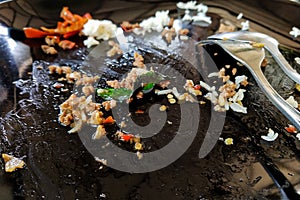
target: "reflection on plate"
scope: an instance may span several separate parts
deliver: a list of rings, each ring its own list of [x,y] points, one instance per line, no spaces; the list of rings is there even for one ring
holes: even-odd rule
[[[87,151],[79,134],[67,134],[69,127],[62,126],[58,123],[59,105],[69,97],[73,88],[72,84],[64,84],[70,91],[65,93],[52,86],[57,82],[57,77],[50,75],[47,66],[53,63],[70,66],[74,69],[81,68],[90,51],[82,46],[80,38],[78,48],[68,51],[60,51],[58,56],[54,57],[46,55],[41,51],[40,46],[44,41],[34,41],[27,46],[4,36],[0,55],[7,55],[6,59],[1,59],[1,82],[3,86],[0,99],[1,103],[1,152],[7,152],[23,159],[27,164],[25,169],[19,170],[11,174],[1,174],[1,194],[6,194],[10,197],[30,199],[50,198],[93,199],[161,199],[165,197],[176,199],[253,198],[279,198],[283,195],[265,169],[274,170],[273,166],[278,166],[279,170],[271,172],[280,185],[284,185],[285,178],[289,180],[296,189],[299,185],[299,169],[295,168],[299,163],[297,157],[299,141],[292,135],[285,132],[284,128],[288,122],[266,98],[260,91],[247,69],[241,69],[242,73],[247,75],[250,83],[244,104],[248,107],[248,115],[228,111],[221,138],[233,138],[234,144],[227,146],[220,140],[210,154],[202,160],[198,158],[199,149],[202,144],[205,130],[208,123],[206,107],[202,107],[203,118],[199,123],[198,134],[187,152],[180,157],[177,161],[162,169],[148,173],[134,174],[118,171],[95,161],[94,157]],[[18,1],[3,5],[6,10],[14,10],[17,16],[37,16],[22,20],[6,15],[1,18],[8,25],[12,25],[19,28],[33,24],[46,26],[55,24],[58,18],[47,18],[49,12],[58,16],[56,11],[46,4],[31,2],[35,9],[26,1]],[[280,70],[273,62],[272,58],[268,55],[270,63],[265,72],[272,84],[279,90],[282,95],[290,95],[294,85]],[[149,63],[154,57],[159,64],[175,66],[182,65],[183,72],[186,66],[184,59],[174,56],[170,53],[148,46],[144,50],[145,63]],[[171,9],[171,15],[176,15],[175,4],[170,2],[159,4],[149,4],[151,11],[145,6],[145,2],[130,3],[126,2],[126,6],[139,5],[132,19],[138,20],[143,17],[150,15],[155,10]],[[125,18],[133,22],[123,14],[128,12],[129,8],[121,9],[121,3],[110,8],[117,11],[112,13],[101,10],[101,4],[95,2],[92,12],[96,17],[101,16],[108,18],[118,16],[113,14],[118,12],[120,21]],[[215,46],[208,46],[204,49],[213,57],[217,52],[218,56],[214,61],[220,69],[227,64],[236,67],[236,62]],[[112,61],[106,78],[121,77],[123,71],[118,71],[121,65],[133,60],[133,52],[130,52],[127,59]],[[265,134],[270,127],[281,133],[278,139],[272,143],[261,141],[260,137]],[[154,139],[155,144],[152,148],[163,146],[166,140],[171,138],[173,129],[166,135],[161,135]],[[74,12],[88,12],[91,5],[80,4],[74,7]],[[200,27],[193,27],[195,37],[206,30]],[[36,9],[41,11],[43,7],[49,8],[48,13],[31,12]],[[285,190],[290,196],[294,194],[292,188],[287,186]],[[20,77],[15,86],[11,83]],[[32,8],[25,12],[23,8]],[[199,38],[206,38],[205,33]],[[177,110],[173,109],[174,118]],[[172,53],[177,54],[175,47]],[[41,71],[38,66],[44,66]],[[217,15],[211,14],[218,20]],[[78,9],[87,5],[85,9]],[[15,56],[18,52],[10,49],[21,51]],[[288,56],[294,55],[288,52]],[[32,67],[31,61],[35,61]]]

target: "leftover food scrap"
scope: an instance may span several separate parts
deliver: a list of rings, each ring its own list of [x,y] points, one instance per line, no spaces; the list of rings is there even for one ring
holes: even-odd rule
[[[22,159],[14,157],[14,156],[7,154],[3,153],[2,156],[3,159],[5,163],[5,172],[14,172],[15,170],[24,168],[25,164],[25,163]]]

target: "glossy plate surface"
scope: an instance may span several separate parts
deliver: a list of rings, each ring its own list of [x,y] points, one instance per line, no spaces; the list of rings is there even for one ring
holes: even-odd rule
[[[68,6],[74,13],[83,14],[89,11],[95,19],[110,19],[119,25],[123,20],[138,21],[153,15],[157,10],[170,10],[170,15],[177,17],[176,1],[72,1],[18,0],[0,4],[0,47],[0,153],[8,153],[24,159],[27,168],[11,173],[5,173],[3,168],[0,172],[0,195],[5,199],[150,199],[241,199],[256,198],[261,199],[298,198],[296,191],[300,192],[300,141],[292,134],[287,133],[283,128],[289,124],[284,117],[267,99],[256,84],[249,72],[245,70],[250,83],[245,101],[248,111],[247,115],[228,112],[222,134],[223,138],[232,137],[235,145],[227,146],[220,140],[207,157],[199,160],[198,155],[203,138],[201,128],[190,149],[176,161],[167,167],[153,172],[138,174],[125,173],[103,166],[88,152],[77,134],[67,134],[68,128],[57,123],[58,105],[65,100],[67,95],[60,96],[52,86],[53,82],[45,71],[32,71],[33,61],[58,62],[79,67],[85,59],[88,50],[81,46],[73,51],[61,52],[58,57],[49,57],[41,52],[40,46],[43,41],[35,40],[18,41],[5,34],[6,26],[20,29],[24,27],[54,26],[59,19],[59,12],[63,6]],[[204,39],[215,31],[221,18],[231,21],[239,26],[240,22],[235,18],[240,12],[244,12],[244,19],[250,20],[250,30],[262,32],[276,38],[282,45],[282,49],[287,60],[298,70],[299,66],[294,62],[294,57],[299,56],[300,47],[299,38],[293,38],[288,34],[293,26],[299,26],[299,13],[293,11],[299,9],[298,3],[278,1],[229,1],[203,1],[209,8],[209,12],[216,22],[209,28],[193,28],[195,40]],[[299,95],[293,82],[283,74],[269,54],[270,65],[264,72],[272,85],[285,99],[293,95],[299,100]],[[211,54],[218,52],[221,58],[214,60],[219,67],[228,64],[236,65],[235,61],[215,46],[209,46],[205,49]],[[266,135],[268,128],[272,128],[280,134],[279,138],[271,143],[261,140],[261,135]],[[179,63],[176,59],[172,60],[166,54],[161,57],[157,56],[158,60],[168,58],[170,63]],[[25,80],[16,87],[13,82],[20,79]],[[204,118],[199,124],[204,127],[207,122]],[[289,13],[294,13],[293,17],[286,17]],[[278,12],[278,7],[282,8],[282,13]],[[3,159],[0,164],[4,168]],[[31,77],[37,77],[33,82]]]

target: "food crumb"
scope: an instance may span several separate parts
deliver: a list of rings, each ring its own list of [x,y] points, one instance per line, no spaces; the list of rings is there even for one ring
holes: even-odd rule
[[[248,30],[249,30],[249,22],[247,19],[245,22],[241,22],[242,29],[241,27],[241,29],[245,31]]]
[[[170,125],[174,123],[168,120],[167,123]]]
[[[239,20],[242,19],[243,15],[243,13],[239,13],[237,17],[235,17]]]
[[[266,67],[268,64],[268,59],[264,58],[261,64],[261,67]]]
[[[163,112],[164,111],[166,111],[167,107],[165,105],[161,105],[159,109],[159,110]]]
[[[224,141],[225,144],[228,145],[233,145],[233,138],[226,138]]]
[[[176,102],[177,101],[173,98],[170,98],[169,101],[170,104],[175,104]]]
[[[16,170],[17,169],[21,169],[25,166],[25,162],[19,158],[14,157],[14,156],[3,153],[2,156],[3,159],[5,163],[5,172],[12,172]]]
[[[292,27],[292,30],[288,33],[291,35],[296,38],[297,37],[300,35],[300,29],[296,27]]]
[[[134,57],[135,61],[133,62],[133,66],[140,68],[145,68],[144,59],[138,52],[134,52]]]
[[[141,143],[137,142],[136,142],[134,147],[136,151],[137,150],[142,150],[143,149],[143,145]]]
[[[286,101],[286,102],[290,104],[292,107],[297,108],[298,108],[298,103],[294,98],[293,96],[289,96],[288,100],[287,98]]]
[[[102,137],[106,134],[106,131],[103,125],[98,125],[96,132],[93,134],[92,139],[97,140],[95,139],[100,139]]]
[[[46,45],[41,45],[41,49],[42,49],[44,53],[52,55],[54,55],[58,53],[56,49],[53,47]]]
[[[296,130],[295,126],[289,124],[288,127],[285,127],[285,130],[290,133],[297,133],[297,128]]]
[[[101,159],[97,157],[95,157],[95,159],[98,163],[99,162],[104,165],[107,166],[107,160],[105,159]]]
[[[176,35],[176,33],[175,28],[170,28],[172,29],[164,29],[162,33],[161,34],[166,40],[168,43],[172,43],[171,42]]]
[[[138,23],[132,24],[131,23],[127,21],[123,21],[121,25],[120,25],[124,31],[128,32],[131,31],[136,28],[140,28],[140,25]]]
[[[200,101],[198,102],[202,105],[206,104],[206,102],[204,101]]]
[[[143,158],[143,154],[140,152],[138,150],[136,154],[139,160]]]
[[[298,139],[299,141],[300,139],[300,134],[299,132],[296,136]]]
[[[296,63],[300,65],[300,57],[296,57],[294,60],[296,61]]]
[[[115,43],[115,42],[111,40],[109,41],[108,42],[109,46],[113,47],[107,52],[107,56],[110,57],[112,57],[116,55],[117,54],[122,54],[123,52],[120,48],[119,44]]]
[[[279,135],[279,134],[274,132],[270,127],[268,130],[268,134],[266,135],[262,135],[261,138],[267,141],[272,141],[276,140]]]
[[[43,66],[40,65],[36,67],[36,69],[41,70],[43,69]]]
[[[120,126],[120,128],[123,128],[127,126],[125,122],[126,121],[121,121]]]
[[[256,48],[262,48],[266,45],[264,43],[252,42],[251,45]]]
[[[233,68],[232,71],[232,75],[235,75],[237,72],[237,68]]]
[[[168,99],[172,99],[174,96],[172,94],[168,94],[167,97]]]

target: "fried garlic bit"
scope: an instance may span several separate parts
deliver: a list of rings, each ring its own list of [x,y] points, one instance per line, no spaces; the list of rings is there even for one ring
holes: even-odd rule
[[[52,55],[54,55],[58,53],[56,49],[54,47],[46,45],[41,45],[41,49],[42,49],[44,53]]]
[[[261,64],[261,67],[266,67],[268,64],[268,59],[264,58]]]
[[[111,100],[102,102],[102,105],[106,111],[108,111],[117,106],[117,104],[116,100],[112,100],[114,99]]]
[[[124,30],[128,32],[131,31],[136,28],[140,28],[140,25],[138,23],[132,24],[131,23],[127,21],[123,21],[121,25],[120,25],[123,29]]]
[[[82,87],[82,92],[83,92],[85,96],[89,96],[89,95],[93,94],[95,89],[94,88],[92,85],[86,85]]]
[[[20,169],[24,167],[25,166],[25,162],[19,158],[17,158],[13,156],[3,153],[2,156],[3,159],[5,163],[5,171],[8,172],[12,172],[16,170],[16,169]]]
[[[231,21],[222,19],[218,30],[217,32],[219,33],[232,32],[236,30],[236,27]]]
[[[295,85],[295,89],[299,92],[300,92],[300,84],[296,83]]]
[[[133,66],[140,68],[145,68],[144,59],[138,52],[134,52],[134,59],[135,61],[133,62]]]
[[[266,45],[264,43],[252,42],[251,45],[256,48],[262,48]]]
[[[119,44],[115,43],[115,42],[111,40],[109,41],[108,42],[109,46],[113,47],[107,52],[107,56],[110,57],[112,57],[116,55],[117,54],[122,54],[123,52],[120,48]]]
[[[175,28],[167,29],[167,28],[163,30],[161,34],[166,40],[168,43],[172,43],[170,42],[172,41],[175,36],[176,38],[176,32]]]
[[[106,135],[106,131],[104,125],[98,125],[96,132],[93,134],[92,139],[97,140],[95,139],[99,139]]]
[[[233,145],[233,139],[231,138],[226,138],[224,141],[225,144],[228,145]]]
[[[51,35],[47,36],[46,35],[45,40],[46,44],[50,46],[54,46],[60,42],[60,40],[59,36],[49,36]]]
[[[180,35],[187,35],[189,33],[189,29],[180,29],[178,33]]]

